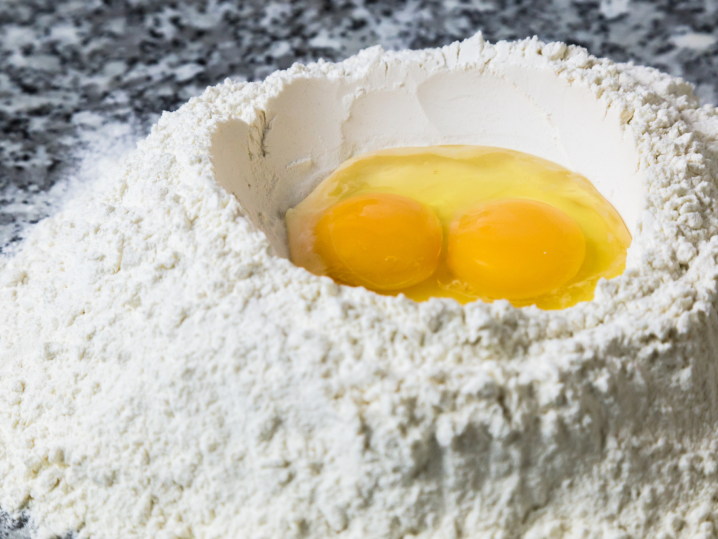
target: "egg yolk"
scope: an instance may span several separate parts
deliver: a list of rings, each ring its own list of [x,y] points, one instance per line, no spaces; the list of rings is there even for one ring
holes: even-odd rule
[[[470,287],[477,295],[491,298],[520,299],[536,297],[554,290],[574,277],[583,263],[586,251],[584,237],[578,224],[565,213],[545,203],[524,199],[503,199],[484,203],[460,216],[452,222],[448,236],[447,263],[456,278]]]
[[[326,273],[336,280],[351,285],[361,285],[374,290],[394,290],[412,286],[429,278],[436,271],[442,247],[442,231],[440,221],[431,209],[409,198],[397,195],[381,193],[352,197],[329,208],[320,219],[316,227],[315,249],[326,265]]]

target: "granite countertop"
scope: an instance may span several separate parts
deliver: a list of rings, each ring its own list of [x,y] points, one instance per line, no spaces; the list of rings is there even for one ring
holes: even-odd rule
[[[164,110],[172,111],[206,87],[226,79],[257,80],[296,61],[306,62],[322,58],[340,60],[367,46],[378,44],[390,49],[442,46],[481,30],[489,41],[537,36],[546,41],[558,40],[585,46],[592,54],[656,67],[693,82],[703,103],[718,102],[718,3],[714,0],[431,0],[380,1],[376,0],[196,1],[148,0],[2,0],[0,7],[0,165],[0,253],[18,245],[26,227],[54,210],[64,185],[83,173],[83,157],[117,153],[142,138]],[[24,523],[7,521],[0,511],[0,538],[25,536]]]

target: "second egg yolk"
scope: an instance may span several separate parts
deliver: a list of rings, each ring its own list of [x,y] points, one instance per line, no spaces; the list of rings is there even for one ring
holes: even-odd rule
[[[484,203],[460,216],[452,222],[449,233],[447,252],[447,263],[456,278],[468,285],[473,293],[490,298],[503,298],[511,300],[536,297],[551,291],[566,283],[577,274],[584,260],[586,249],[584,237],[578,224],[561,210],[541,202],[525,199],[502,199]]]
[[[361,285],[374,290],[394,290],[411,286],[424,281],[434,273],[438,264],[442,246],[442,228],[439,220],[431,209],[412,199],[398,195],[378,193],[353,197],[338,203],[327,210],[317,224],[315,249],[326,265],[327,274],[336,280],[351,285]]]

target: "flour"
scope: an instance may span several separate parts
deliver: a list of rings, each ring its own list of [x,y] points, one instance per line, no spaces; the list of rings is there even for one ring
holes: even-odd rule
[[[56,212],[77,193],[87,188],[89,184],[97,183],[98,176],[107,176],[106,171],[116,167],[121,158],[134,148],[136,128],[127,124],[106,121],[100,129],[81,130],[76,134],[78,145],[70,160],[78,163],[65,170],[62,177],[47,190],[21,189],[11,183],[0,190],[0,196],[3,201],[2,211],[4,216],[0,225],[0,256],[4,257],[15,253],[26,233],[34,223]]]
[[[10,512],[30,511],[41,539],[75,530],[80,538],[432,538],[487,537],[714,537],[718,516],[717,372],[713,351],[717,345],[718,117],[714,107],[699,107],[689,84],[656,71],[592,58],[581,48],[530,40],[492,45],[477,37],[442,49],[393,53],[374,48],[344,62],[295,66],[260,83],[223,83],[162,118],[105,189],[77,199],[61,213],[38,224],[20,252],[0,270],[0,508]],[[389,111],[384,121],[391,136],[374,143],[406,143],[389,114],[414,118],[412,96],[420,94],[427,118],[432,112],[431,89],[451,88],[433,75],[482,75],[527,96],[527,119],[549,131],[526,145],[583,169],[623,214],[634,234],[624,275],[598,284],[595,300],[561,312],[512,308],[506,301],[462,306],[449,300],[414,302],[340,286],[295,267],[282,256],[281,211],[309,190],[334,161],[372,145],[371,126],[360,126],[360,109]],[[339,115],[302,132],[302,112],[335,103]],[[586,117],[574,118],[574,132],[549,101],[556,91],[567,107],[586,105]],[[455,142],[434,117],[427,125],[427,142]],[[483,132],[457,120],[457,138],[482,144]],[[485,99],[503,96],[501,88],[484,92]],[[605,141],[594,132],[604,128],[615,137]]]

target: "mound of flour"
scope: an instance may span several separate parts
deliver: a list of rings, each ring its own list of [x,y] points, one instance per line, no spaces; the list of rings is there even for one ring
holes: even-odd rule
[[[372,49],[342,63],[296,66],[261,83],[218,85],[161,119],[105,189],[75,200],[65,211],[38,224],[20,252],[0,269],[0,510],[30,513],[41,539],[74,531],[81,538],[317,538],[714,537],[718,516],[718,387],[716,291],[718,244],[718,114],[713,107],[699,107],[688,84],[653,70],[596,59],[580,48],[531,40],[491,45],[477,37],[444,49],[394,53]],[[294,77],[348,77],[409,62],[434,70],[477,70],[519,61],[589,89],[596,99],[620,110],[623,129],[632,134],[639,153],[645,200],[623,277],[599,283],[595,300],[564,311],[513,308],[507,303],[459,305],[449,300],[414,302],[340,286],[295,267],[279,255],[237,200],[218,185],[208,150],[216,126],[230,118],[262,115],[261,101]]]

